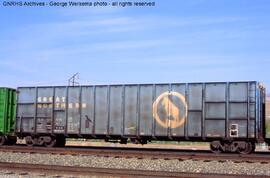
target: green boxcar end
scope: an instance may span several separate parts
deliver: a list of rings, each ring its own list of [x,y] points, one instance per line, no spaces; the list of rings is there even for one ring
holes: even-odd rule
[[[15,124],[16,103],[16,90],[8,88],[0,88],[0,134],[3,135],[12,135],[14,134]]]

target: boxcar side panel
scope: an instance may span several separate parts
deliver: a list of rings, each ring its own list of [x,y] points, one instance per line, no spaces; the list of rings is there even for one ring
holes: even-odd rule
[[[108,134],[107,130],[108,122],[108,116],[109,112],[108,111],[108,87],[106,86],[98,86],[96,87],[95,106],[95,134],[100,135],[104,135]]]
[[[248,118],[248,91],[249,93],[248,83],[244,82],[246,83],[230,83],[229,86],[229,124],[229,136],[232,137],[247,137],[247,128],[248,122],[247,124]],[[237,130],[236,132],[234,131]]]
[[[19,93],[17,96],[17,118],[16,127],[18,131],[25,132],[29,133],[34,132],[34,120],[36,112],[35,108],[36,98],[36,88],[32,87],[28,88],[21,88],[19,89]]]
[[[55,88],[54,105],[54,133],[59,133],[63,134],[66,132],[67,128],[67,119],[66,121],[67,115],[68,100],[67,96],[68,88],[66,87],[57,87]]]
[[[172,115],[169,111],[172,103],[170,103],[171,99],[169,96],[164,96],[164,98],[159,102],[157,107],[157,111],[153,111],[153,116],[157,119],[152,120],[154,121],[155,131],[155,136],[169,136],[168,133],[168,129],[170,126],[171,122],[167,122],[173,119],[174,119]],[[164,84],[162,85],[155,85],[155,96],[160,96],[170,90],[170,86],[168,84]]]
[[[95,104],[94,99],[95,99],[94,94],[94,87],[90,86],[84,86],[83,88],[82,86],[81,101],[81,134],[90,135],[92,135],[94,132],[94,121],[95,123],[94,110],[95,106],[93,105]]]
[[[110,104],[109,121],[109,134],[112,135],[121,135],[122,133],[122,131],[121,126],[123,125],[122,120],[122,86],[111,86],[110,89]]]
[[[153,117],[152,112],[153,94],[153,85],[141,85],[140,88],[140,113],[139,117],[140,121],[140,132],[139,130],[140,135],[145,136],[152,136],[153,130]]]
[[[137,125],[137,121],[136,123],[137,117],[137,109],[138,111],[137,101],[138,87],[135,85],[127,85],[129,86],[125,86],[124,91],[125,91],[124,94],[124,135],[136,135]]]
[[[201,137],[202,119],[202,114],[203,110],[202,106],[203,96],[203,85],[201,84],[189,84],[188,87],[188,119],[187,123],[188,127],[188,136],[191,137]]]
[[[181,122],[179,125],[180,126],[175,127],[171,127],[171,135],[175,137],[179,136],[180,137],[184,137],[185,135],[185,129],[187,121],[187,112],[186,112],[188,109],[186,105],[184,104],[187,102],[186,99],[186,85],[184,84],[172,84],[171,87],[171,91],[180,94],[177,96],[171,96],[171,100],[174,104],[179,110],[179,116],[178,114],[179,120],[178,118],[178,123]],[[180,95],[183,98],[179,98]],[[184,121],[182,122],[180,121]]]
[[[226,135],[226,120],[227,112],[226,114],[227,109],[226,108],[227,84],[225,83],[206,83],[205,86],[205,92],[204,90],[205,98],[204,104],[205,122],[205,136],[208,137],[225,137]]]
[[[68,94],[68,111],[67,120],[68,118],[67,127],[67,133],[79,134],[80,128],[80,122],[81,116],[80,112],[81,104],[81,100],[80,96],[81,92],[81,88],[79,87],[69,87]]]
[[[36,131],[39,133],[51,133],[52,131],[52,121],[53,103],[53,88],[51,87],[45,87],[43,88],[38,88],[37,97],[37,111],[36,120],[37,118],[36,127]]]

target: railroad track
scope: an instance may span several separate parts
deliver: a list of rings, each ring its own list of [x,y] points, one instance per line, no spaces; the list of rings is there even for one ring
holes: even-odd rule
[[[254,175],[228,174],[201,173],[175,172],[153,171],[139,170],[115,169],[105,168],[78,167],[65,166],[49,165],[45,165],[14,163],[0,162],[0,169],[3,170],[13,171],[20,172],[26,172],[37,173],[47,175],[55,175],[59,176],[63,175],[76,176],[88,176],[92,175],[99,176],[122,177],[156,177],[154,178],[160,177],[169,178],[173,177],[188,178],[200,177],[201,178],[215,178],[219,177],[226,178],[237,178],[241,177],[245,178],[254,177]],[[268,177],[266,176],[255,176],[259,178],[264,177]]]
[[[31,153],[49,154],[72,155],[91,155],[105,157],[127,158],[150,159],[162,159],[166,160],[177,159],[180,161],[189,159],[194,160],[202,160],[206,162],[213,161],[218,161],[223,162],[228,160],[233,161],[237,163],[246,162],[248,163],[259,162],[263,164],[267,164],[270,163],[270,154],[267,152],[257,152],[253,154],[248,155],[232,154],[214,154],[209,151],[202,150],[202,151],[183,150],[173,149],[141,148],[107,147],[86,147],[70,146],[62,148],[56,148],[34,147],[28,147],[24,145],[17,145],[15,146],[4,146],[0,147],[0,152],[10,152]]]

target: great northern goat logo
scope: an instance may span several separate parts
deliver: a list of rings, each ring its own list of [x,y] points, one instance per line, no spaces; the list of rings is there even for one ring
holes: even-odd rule
[[[181,94],[177,92],[164,92],[157,97],[153,104],[153,117],[157,122],[160,125],[165,128],[176,128],[182,126],[185,122],[185,120],[187,116],[187,111],[188,109],[186,101],[184,96]]]

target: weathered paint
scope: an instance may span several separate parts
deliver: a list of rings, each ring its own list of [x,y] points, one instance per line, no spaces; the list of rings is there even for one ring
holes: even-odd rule
[[[262,134],[262,117],[259,113],[261,108],[259,97],[261,97],[259,86],[257,82],[215,82],[210,83],[188,83],[154,84],[114,85],[80,86],[30,87],[18,88],[18,101],[17,122],[16,131],[22,133],[45,133],[102,136],[110,136],[141,137],[146,136],[155,138],[160,136],[169,138],[173,137],[196,138],[212,138],[217,137],[221,138],[225,137],[242,138],[257,138],[259,134]]]

